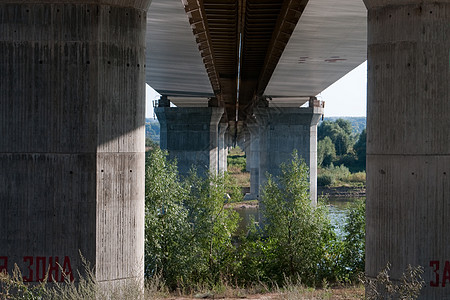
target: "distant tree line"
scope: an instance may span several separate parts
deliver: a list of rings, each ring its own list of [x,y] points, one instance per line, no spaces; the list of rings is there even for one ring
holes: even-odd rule
[[[151,119],[146,119],[145,130],[145,135],[146,139],[150,139],[155,142],[159,143],[160,139],[160,125],[158,121],[152,120],[151,122]]]
[[[319,167],[325,167],[345,165],[351,172],[356,172],[365,171],[366,165],[366,129],[363,129],[361,133],[357,133],[349,120],[339,118],[334,121],[324,120],[318,127],[318,163]]]

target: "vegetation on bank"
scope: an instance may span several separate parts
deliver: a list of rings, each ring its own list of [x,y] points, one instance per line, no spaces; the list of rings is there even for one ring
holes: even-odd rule
[[[355,259],[362,260],[361,255],[364,251],[364,228],[355,225],[356,219],[350,214],[347,224],[354,224],[353,228],[360,228],[361,232],[349,231],[344,239],[338,238],[334,232],[326,213],[326,209],[322,204],[315,208],[310,203],[308,191],[308,173],[306,164],[294,154],[292,163],[282,166],[283,172],[279,178],[270,177],[262,193],[263,215],[266,226],[253,222],[249,227],[246,235],[236,236],[238,218],[234,210],[226,208],[228,203],[241,200],[241,195],[230,183],[227,176],[210,176],[206,178],[199,178],[193,173],[184,183],[178,179],[175,163],[167,160],[164,153],[159,149],[152,152],[148,158],[146,200],[146,277],[160,276],[170,290],[180,289],[186,291],[200,285],[214,289],[226,282],[239,286],[250,286],[258,283],[282,285],[288,280],[312,286],[320,286],[325,282],[354,282],[361,270],[360,265]],[[353,255],[346,255],[346,246],[352,239],[352,244],[361,246],[356,250],[351,250]],[[359,214],[365,213],[359,209]]]
[[[130,281],[125,285],[106,289],[98,284],[90,266],[86,263],[85,272],[78,276],[78,282],[46,284],[47,278],[39,285],[25,284],[17,268],[11,276],[5,273],[0,273],[0,299],[162,299],[171,292],[199,297],[213,297],[217,295],[242,296],[251,293],[277,292],[273,299],[328,299],[334,293],[329,284],[342,284],[358,282],[358,276],[364,268],[364,203],[360,202],[349,211],[343,238],[336,237],[323,205],[312,206],[309,200],[307,177],[308,172],[305,163],[294,154],[291,163],[282,166],[282,176],[275,178],[270,176],[262,194],[264,226],[255,222],[251,223],[246,234],[235,236],[238,218],[233,210],[227,208],[226,204],[239,199],[240,194],[230,183],[226,176],[199,178],[193,173],[185,182],[179,180],[175,163],[167,160],[164,152],[158,149],[149,153],[146,175],[145,264],[145,294],[141,294],[142,282]],[[402,299],[417,299],[424,284],[421,278],[422,269],[410,267],[406,270],[400,282],[391,282],[389,275],[389,264],[376,279],[364,280],[367,290],[368,299],[390,299],[394,297]],[[362,298],[363,290],[356,287],[346,299]],[[318,291],[313,287],[322,287]]]
[[[151,139],[151,140],[156,142],[159,143],[160,139],[160,125],[158,121],[153,119],[149,119],[147,118],[145,122],[145,137]]]
[[[317,182],[319,186],[350,186],[361,187],[365,185],[366,178],[365,174],[366,162],[366,132],[365,128],[361,133],[355,133],[351,123],[347,120],[341,119],[337,119],[334,121],[324,121],[318,127],[318,175]]]

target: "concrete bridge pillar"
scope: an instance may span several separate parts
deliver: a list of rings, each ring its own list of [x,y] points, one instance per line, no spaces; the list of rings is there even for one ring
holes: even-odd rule
[[[323,114],[323,108],[319,106],[316,107],[312,106],[307,108],[294,107],[286,108],[277,108],[273,107],[265,108],[259,108],[254,111],[256,119],[264,119],[264,128],[260,129],[259,143],[260,147],[259,152],[260,157],[259,162],[259,188],[266,183],[266,171],[275,176],[281,175],[280,163],[288,163],[292,158],[292,151],[297,150],[299,157],[304,159],[310,170],[310,185],[311,201],[317,204],[317,125]]]
[[[228,152],[227,148],[226,139],[225,135],[228,128],[228,122],[224,123],[219,123],[218,130],[218,152],[219,150],[218,157],[219,155],[218,164],[218,171],[223,174],[223,173],[227,171],[227,156]]]
[[[253,200],[259,198],[260,170],[260,137],[263,129],[263,124],[259,123],[254,120],[250,120],[252,121],[247,122],[247,128],[250,136],[247,156],[247,168],[250,172],[250,193],[245,195],[245,199]]]
[[[247,125],[243,128],[243,133],[242,133],[244,141],[243,143],[244,147],[242,150],[245,152],[246,158],[246,171],[249,172],[250,172],[250,133],[248,128]]]
[[[446,299],[450,294],[450,223],[450,66],[449,58],[450,42],[450,2],[445,0],[430,1],[408,0],[364,0],[368,10],[368,80],[367,155],[366,254],[366,274],[373,278],[388,262],[392,264],[391,279],[398,280],[408,264],[424,267],[425,286],[419,299]]]
[[[145,46],[146,12],[150,1],[26,1],[4,1],[0,3],[0,261],[0,271],[13,269],[15,262],[21,269],[24,280],[32,282],[43,280],[46,271],[50,268],[50,277],[58,281],[64,280],[58,262],[71,279],[77,279],[77,270],[83,270],[78,251],[94,266],[97,279],[100,283],[121,284],[131,278],[143,280],[144,228],[144,178]]]
[[[170,158],[176,158],[180,175],[184,176],[188,175],[190,169],[194,166],[200,175],[205,176],[209,172],[217,175],[218,169],[219,153],[218,149],[219,137],[219,133],[218,124],[224,112],[224,108],[214,107],[208,107],[184,108],[176,107],[157,107],[155,112],[161,125],[161,148],[168,150]]]

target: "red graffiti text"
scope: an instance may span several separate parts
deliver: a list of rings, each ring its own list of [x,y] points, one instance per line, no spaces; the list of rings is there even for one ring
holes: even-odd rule
[[[449,261],[445,261],[444,266],[442,273],[441,272],[440,269],[440,265],[441,267],[440,261],[430,261],[430,265],[433,269],[434,276],[434,280],[430,281],[430,286],[433,287],[438,287],[440,286],[445,287],[447,282],[450,284],[450,263]],[[440,275],[441,275],[442,274],[442,279]]]

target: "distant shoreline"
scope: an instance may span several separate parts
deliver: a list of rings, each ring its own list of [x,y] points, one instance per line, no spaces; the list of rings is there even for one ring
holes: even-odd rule
[[[366,188],[364,187],[355,187],[339,186],[337,187],[318,187],[317,192],[317,196],[327,195],[332,198],[357,198],[366,197]]]

